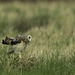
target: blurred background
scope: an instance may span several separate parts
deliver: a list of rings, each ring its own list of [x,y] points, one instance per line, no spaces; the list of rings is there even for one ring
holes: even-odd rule
[[[66,26],[68,28],[70,28],[70,25],[73,29],[75,27],[73,27],[75,23],[74,21],[75,13],[75,11],[74,2],[67,0],[54,0],[56,1],[52,0],[43,0],[45,1],[41,0],[43,1],[37,0],[15,0],[17,1],[13,0],[0,0],[1,1],[0,4],[0,36],[1,34],[8,35],[14,32],[23,33],[31,29],[34,29],[36,27],[45,27],[49,26],[50,27],[51,25],[55,26],[55,27],[58,31],[63,30],[63,32],[66,32],[66,28],[65,30]],[[70,30],[73,31],[73,30],[74,29]]]
[[[33,2],[44,1],[75,1],[73,0],[0,0],[1,1],[5,1],[3,2],[10,1],[26,1]]]

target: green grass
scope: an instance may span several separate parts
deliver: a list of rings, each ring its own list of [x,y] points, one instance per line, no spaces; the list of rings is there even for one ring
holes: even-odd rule
[[[0,74],[3,75],[75,75],[75,7],[74,3],[54,3],[56,2],[50,3],[44,3],[46,2],[40,3],[35,3],[37,4],[29,3],[25,3],[13,2],[11,3],[0,3]],[[32,36],[32,40],[28,47],[22,54],[22,59],[19,59],[18,55],[14,54],[10,55],[7,55],[8,49],[9,51],[9,46],[3,45],[1,44],[2,40],[3,39],[4,39],[6,35],[10,37],[14,37],[18,34],[25,35],[29,34]]]

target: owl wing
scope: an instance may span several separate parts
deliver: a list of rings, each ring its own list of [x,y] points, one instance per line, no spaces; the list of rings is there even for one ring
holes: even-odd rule
[[[15,38],[11,39],[13,38],[6,37],[3,41],[2,39],[2,44],[11,45],[15,45],[22,42],[21,41],[19,38],[18,40]]]

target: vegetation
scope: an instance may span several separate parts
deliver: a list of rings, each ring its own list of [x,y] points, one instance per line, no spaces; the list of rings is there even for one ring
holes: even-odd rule
[[[75,1],[73,0],[0,0],[0,1],[5,2],[9,1],[7,2],[11,1],[9,2],[14,1],[18,1],[25,2],[23,1],[28,2],[38,2],[43,1],[47,2],[56,1],[68,1],[66,2],[71,1]]]
[[[11,3],[0,3],[0,40],[2,43],[2,39],[6,38],[5,37],[5,36],[14,37],[18,34],[25,35],[30,34],[32,37],[33,38],[32,41],[26,49],[22,54],[22,58],[20,60],[18,56],[19,55],[14,54],[8,55],[7,53],[9,49],[9,46],[3,45],[0,42],[0,74],[3,75],[74,75],[75,73],[75,5],[72,3],[54,3],[56,2],[50,3],[35,3],[37,4],[29,3],[25,3],[13,2]]]

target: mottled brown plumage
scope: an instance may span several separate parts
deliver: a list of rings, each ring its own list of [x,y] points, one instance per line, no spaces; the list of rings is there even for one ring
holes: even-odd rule
[[[26,36],[17,35],[16,37],[12,39],[13,38],[6,37],[3,41],[2,39],[2,44],[9,45],[10,45],[10,52],[9,50],[8,54],[11,54],[15,52],[15,53],[18,52],[22,51],[30,42],[32,38],[30,35]]]

